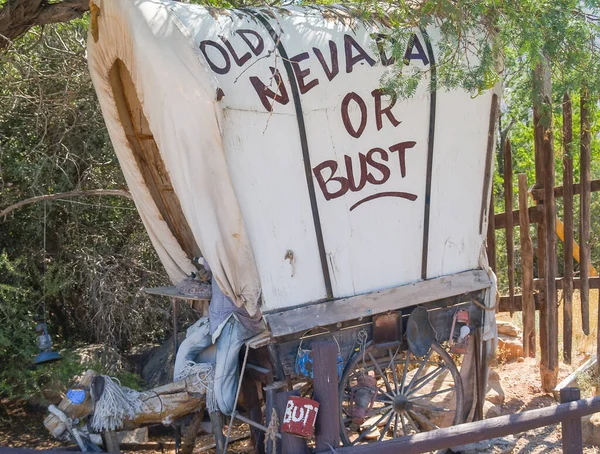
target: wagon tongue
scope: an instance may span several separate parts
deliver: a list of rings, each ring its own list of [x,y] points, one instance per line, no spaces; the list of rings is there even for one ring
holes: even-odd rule
[[[432,343],[435,339],[435,332],[428,318],[428,311],[423,307],[417,307],[412,312],[409,317],[407,325],[407,340],[410,351],[417,357],[422,357],[428,353]]]

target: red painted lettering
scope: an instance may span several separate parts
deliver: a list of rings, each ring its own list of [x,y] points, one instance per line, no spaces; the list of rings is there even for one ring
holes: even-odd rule
[[[252,76],[249,78],[259,97],[263,105],[267,111],[272,112],[274,103],[269,102],[269,98],[285,106],[289,101],[289,97],[284,83],[278,70],[272,67],[270,67],[275,84],[280,93],[276,93],[267,86],[256,76]]]
[[[232,57],[236,64],[240,67],[248,61],[251,57],[251,56],[250,52],[247,52],[240,57],[237,54],[235,50],[229,41],[223,36],[219,36],[219,37],[225,45],[229,51]]]
[[[390,152],[398,152],[400,169],[402,178],[406,177],[406,166],[405,155],[406,149],[412,148],[417,143],[413,141],[407,141],[405,142],[398,143],[389,147]]]
[[[329,69],[325,60],[323,54],[319,48],[313,47],[313,51],[320,63],[329,81],[331,81],[339,72],[338,55],[337,50],[337,46],[334,41],[329,40],[329,45],[331,60],[331,69]]]
[[[368,182],[375,185],[379,185],[385,183],[389,178],[391,173],[389,168],[384,164],[380,162],[375,161],[373,154],[378,153],[383,161],[388,161],[388,155],[386,151],[380,148],[373,148],[367,153],[366,158],[368,164],[375,169],[379,171],[382,175],[380,179],[376,179],[374,175],[370,172],[368,173],[367,178]]]
[[[360,46],[352,36],[345,34],[344,37],[344,41],[346,61],[346,72],[351,73],[353,69],[353,66],[362,60],[364,60],[371,66],[375,65],[375,60],[367,54],[365,50]],[[353,55],[353,50],[357,51],[357,55]]]
[[[382,109],[382,104],[381,99],[384,94],[381,89],[377,89],[371,92],[375,102],[375,114],[377,130],[381,130],[383,126],[383,122],[382,119],[383,115],[386,115],[391,124],[395,127],[402,123],[396,119],[391,111],[396,102],[396,97],[393,93],[391,96],[391,100],[390,104],[386,107]]]
[[[302,69],[300,67],[300,62],[309,58],[308,52],[304,52],[295,56],[290,59],[298,84],[299,90],[301,94],[304,94],[319,84],[318,79],[314,79],[306,83],[305,79],[310,73],[310,68]]]
[[[255,31],[247,29],[240,29],[235,32],[244,40],[244,41],[248,46],[253,53],[257,56],[261,54],[264,49],[264,42],[261,36]],[[250,40],[247,35],[252,35],[257,39],[256,44],[253,44]]]
[[[219,44],[214,41],[210,40],[205,40],[200,43],[199,47],[211,69],[215,72],[219,74],[226,74],[230,71],[231,67],[231,63],[228,55],[226,50]],[[209,55],[206,50],[207,46],[210,46],[214,48],[220,53],[223,58],[223,65],[219,66],[215,63]]]
[[[348,181],[346,178],[334,176],[338,168],[337,162],[332,160],[327,160],[315,167],[314,166],[313,172],[324,196],[327,201],[343,196],[348,191],[349,187]],[[339,183],[341,188],[334,192],[328,191],[327,184],[332,181]],[[329,168],[331,172],[331,174],[327,180],[324,179],[322,171]]]
[[[349,92],[343,99],[341,108],[341,112],[343,123],[347,131],[352,137],[359,138],[362,134],[366,126],[367,120],[367,108],[363,99],[357,94],[353,92]],[[349,105],[350,101],[354,101],[359,106],[361,115],[359,128],[354,130],[349,114]]]

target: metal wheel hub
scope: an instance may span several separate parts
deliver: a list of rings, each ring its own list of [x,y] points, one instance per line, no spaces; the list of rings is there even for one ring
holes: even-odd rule
[[[408,399],[405,395],[399,394],[394,397],[393,404],[393,408],[396,413],[402,413],[400,412],[411,410],[413,405]]]

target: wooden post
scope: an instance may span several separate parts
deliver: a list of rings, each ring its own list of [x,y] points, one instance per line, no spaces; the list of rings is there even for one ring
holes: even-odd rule
[[[102,433],[102,437],[103,443],[107,453],[111,453],[120,454],[120,445],[118,437],[114,430],[107,430]]]
[[[545,335],[539,339],[542,346],[542,361],[541,365],[542,387],[548,392],[556,386],[558,371],[558,313],[555,278],[556,272],[556,235],[554,234],[556,225],[556,214],[554,194],[554,185],[555,177],[551,103],[552,99],[551,75],[547,64],[539,64],[536,68],[534,76],[534,133],[536,145],[536,157],[541,159],[541,166],[542,174],[538,181],[542,180],[544,189],[544,228],[545,260],[537,265],[544,268],[545,280],[545,297],[544,318],[539,321],[545,325],[545,330],[540,329],[540,333]]]
[[[306,442],[303,438],[281,432],[282,438],[281,444],[282,446],[282,454],[303,454],[308,453]],[[279,417],[280,428],[283,422],[283,418],[285,413],[287,403],[289,396],[298,396],[300,395],[298,391],[291,391],[287,392],[281,392],[276,395],[276,405]]]
[[[583,454],[582,429],[581,417],[578,418],[566,419],[562,421],[562,433],[563,453],[568,454]],[[568,387],[560,390],[560,403],[566,403],[580,400],[580,389]]]
[[[573,235],[574,231],[573,226],[573,163],[571,151],[572,137],[572,105],[568,92],[563,95],[563,185],[564,231],[563,257],[564,263],[563,294],[564,299],[563,310],[563,344],[564,346],[563,357],[566,364],[571,364],[572,350],[572,306],[573,284]]]
[[[487,252],[489,264],[493,271],[496,272],[496,239],[495,232],[496,228],[495,224],[494,205],[494,200],[493,185],[491,189],[490,205],[488,213],[489,218],[488,221],[487,244]]]
[[[523,328],[523,348],[525,357],[535,357],[536,343],[534,288],[533,263],[533,245],[529,230],[530,226],[528,208],[528,183],[526,174],[518,174],[518,189],[519,211],[521,256],[522,276],[522,306]]]
[[[329,341],[327,342],[317,342],[313,343],[314,375],[313,383],[314,387],[314,399],[320,404],[318,416],[316,422],[316,452],[331,452],[331,446],[335,449],[339,447],[340,439],[340,428],[338,388],[337,360],[338,348],[334,342]]]
[[[287,384],[279,381],[264,387],[265,393],[266,426],[268,427],[271,425],[273,413],[274,408],[277,412],[276,405],[276,396]],[[266,450],[267,454],[273,454],[273,441],[267,437],[265,437]],[[276,443],[275,450],[277,453],[281,453],[281,442],[278,440]]]
[[[589,245],[590,235],[590,205],[591,201],[590,182],[591,177],[590,172],[591,125],[589,108],[590,98],[588,90],[584,87],[581,91],[580,102],[580,170],[580,183],[581,187],[580,204],[580,267],[581,287],[580,291],[581,299],[582,329],[585,335],[589,335],[590,331],[589,316],[589,281],[590,249]]]
[[[511,318],[515,310],[514,293],[515,295],[514,274],[514,253],[513,226],[513,222],[507,222],[506,227],[506,240],[507,262],[507,273],[509,292],[510,312]],[[507,215],[513,211],[513,177],[511,144],[508,138],[503,145],[504,151],[504,187],[505,209]]]
[[[178,303],[176,298],[171,298],[172,308],[172,312],[173,334],[173,360],[174,364],[175,364],[178,347]]]
[[[244,401],[244,405],[248,410],[248,417],[252,420],[258,423],[262,423],[262,410],[257,388],[256,381],[251,378],[249,373],[244,375],[243,380],[244,380],[241,391]],[[265,454],[265,444],[264,446],[265,433],[261,430],[254,427],[250,426],[250,430],[253,450],[257,454]]]

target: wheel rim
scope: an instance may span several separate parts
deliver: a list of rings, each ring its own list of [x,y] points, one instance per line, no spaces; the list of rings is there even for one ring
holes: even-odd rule
[[[347,368],[341,381],[339,390],[340,406],[341,439],[346,446],[377,441],[382,441],[416,433],[463,423],[463,387],[459,372],[449,354],[439,344],[434,343],[424,358],[416,358],[409,350],[401,351],[399,346],[391,348],[378,348],[373,345],[368,346],[363,354],[358,354]],[[357,389],[361,389],[358,378],[368,374],[376,379],[376,386],[369,388],[376,392],[374,399],[365,406],[365,399],[362,400],[363,413],[360,418],[356,418]]]

